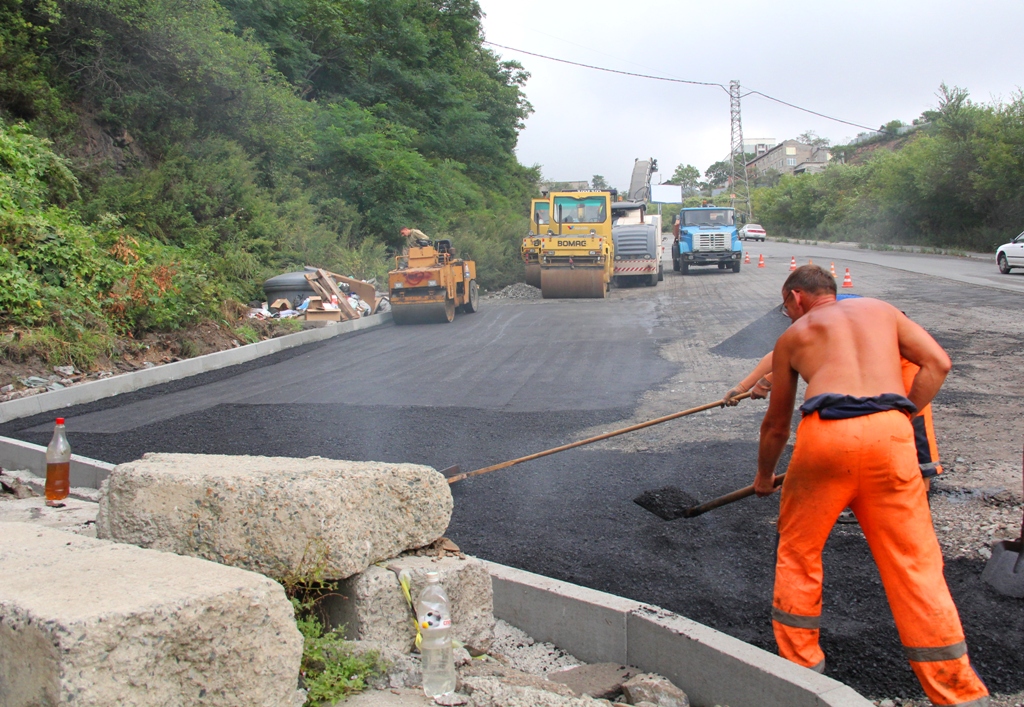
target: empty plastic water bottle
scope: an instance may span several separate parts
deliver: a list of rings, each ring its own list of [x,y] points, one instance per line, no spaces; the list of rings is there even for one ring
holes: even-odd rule
[[[438,573],[433,571],[426,574],[427,584],[421,592],[416,605],[416,613],[422,640],[420,645],[423,689],[426,696],[436,697],[453,693],[456,686],[456,678],[451,637],[450,638],[451,618],[448,598],[440,582]]]

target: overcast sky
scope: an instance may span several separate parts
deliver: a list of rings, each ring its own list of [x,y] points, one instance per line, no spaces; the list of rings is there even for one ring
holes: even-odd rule
[[[563,59],[627,71],[724,84],[738,78],[744,91],[753,90],[825,114],[874,128],[896,118],[908,123],[937,104],[936,93],[941,82],[966,88],[976,102],[1008,100],[1024,83],[1024,3],[1019,0],[982,0],[970,3],[941,0],[861,0],[857,3],[804,0],[693,2],[686,0],[480,0],[488,41]],[[519,138],[518,157],[525,165],[540,164],[545,178],[563,181],[588,179],[601,173],[613,187],[626,188],[635,158],[655,157],[659,163],[660,181],[668,179],[678,163],[690,163],[702,170],[728,155],[730,147],[729,96],[720,88],[669,83],[598,72],[491,47],[505,58],[519,60],[532,75],[524,90],[535,110]],[[809,129],[838,145],[863,130],[805,113],[751,95],[742,100],[743,137],[792,138]]]

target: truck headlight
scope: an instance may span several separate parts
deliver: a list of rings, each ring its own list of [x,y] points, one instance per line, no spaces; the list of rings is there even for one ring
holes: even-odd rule
[[[592,256],[597,254],[597,252],[593,250],[591,250],[590,252],[589,250],[589,255],[591,255]]]
[[[393,285],[394,288],[400,288],[404,287],[404,283],[400,282],[395,282]]]
[[[622,258],[622,256],[620,255],[616,255],[614,259],[617,260],[621,260]]]
[[[651,259],[652,256],[650,254],[646,253],[644,255],[644,259]]]
[[[439,283],[435,280],[429,280],[427,284],[428,284],[429,287],[437,287]]]

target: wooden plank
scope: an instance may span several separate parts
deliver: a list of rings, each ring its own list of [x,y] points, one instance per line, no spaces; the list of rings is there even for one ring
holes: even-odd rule
[[[342,312],[344,321],[359,318],[359,314],[354,310],[348,302],[347,296],[338,286],[326,271],[322,269],[318,269],[316,273],[319,283],[333,295],[338,298],[339,306]]]
[[[331,293],[329,292],[319,283],[316,275],[308,272],[305,277],[313,289],[321,299],[321,302],[331,302]]]
[[[337,281],[342,282],[348,285],[351,291],[358,295],[358,297],[371,306],[371,314],[375,312],[379,302],[376,298],[376,290],[375,286],[365,282],[344,276],[328,271],[328,275]]]

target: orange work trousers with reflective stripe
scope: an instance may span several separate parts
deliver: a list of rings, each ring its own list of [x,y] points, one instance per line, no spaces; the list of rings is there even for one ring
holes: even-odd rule
[[[772,618],[780,655],[803,666],[822,670],[825,657],[818,642],[822,591],[822,549],[841,511],[848,506],[855,513],[875,560],[908,658],[928,697],[936,705],[987,705],[987,689],[970,666],[959,616],[943,577],[943,561],[932,523],[924,485],[918,466],[911,423],[902,411],[888,411],[844,420],[822,420],[816,412],[804,418],[799,426],[794,450],[781,493],[779,536]]]

